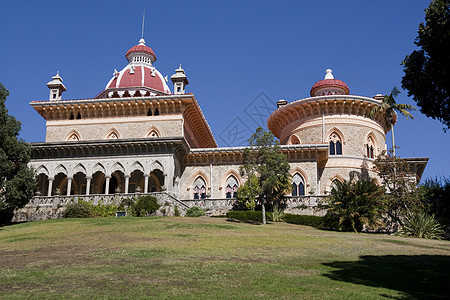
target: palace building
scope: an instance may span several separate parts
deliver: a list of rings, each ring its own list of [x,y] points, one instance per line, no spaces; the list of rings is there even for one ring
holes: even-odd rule
[[[69,100],[62,99],[62,93],[67,90],[59,73],[47,85],[50,90],[49,101],[32,101],[31,105],[46,121],[46,141],[32,144],[32,164],[38,176],[38,186],[36,195],[25,208],[16,212],[16,220],[53,218],[60,216],[63,204],[78,199],[106,203],[134,195],[151,193],[172,207],[176,204],[182,210],[195,205],[207,208],[213,213],[222,213],[233,206],[237,188],[244,182],[239,173],[244,147],[219,147],[194,94],[185,92],[189,81],[181,65],[170,78],[173,84],[172,91],[168,85],[168,77],[164,78],[154,65],[157,59],[153,50],[142,39],[124,54],[128,63],[120,72],[116,71],[103,90],[93,98]],[[383,96],[370,97],[351,95],[349,87],[342,81],[334,78],[331,70],[326,70],[325,78],[315,83],[310,91],[310,97],[289,102],[281,100],[274,104],[274,111],[267,120],[268,129],[281,141],[281,148],[291,165],[292,191],[286,198],[288,210],[301,206],[314,206],[329,193],[334,181],[348,179],[353,175],[379,180],[372,170],[375,157],[386,149],[386,134],[389,130],[381,112],[373,118],[369,117],[370,111],[382,102]],[[419,179],[427,163],[427,158],[407,159],[414,165]]]

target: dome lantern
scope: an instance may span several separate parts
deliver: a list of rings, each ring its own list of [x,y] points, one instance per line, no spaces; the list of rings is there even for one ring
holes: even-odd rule
[[[335,79],[332,73],[332,69],[327,69],[326,74],[324,79],[315,83],[311,89],[310,94],[313,97],[317,96],[336,95],[349,95],[349,89],[347,85],[343,81]]]

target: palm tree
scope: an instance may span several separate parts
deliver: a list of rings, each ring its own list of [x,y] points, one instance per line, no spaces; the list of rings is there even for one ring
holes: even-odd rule
[[[413,110],[418,110],[414,106],[407,104],[397,104],[395,99],[400,93],[397,87],[393,87],[389,95],[385,95],[381,104],[372,109],[370,113],[370,118],[377,114],[379,111],[384,113],[385,120],[387,125],[390,126],[392,133],[392,153],[394,157],[395,155],[394,128],[394,126],[397,120],[397,112],[398,112],[407,118],[408,120],[410,116],[412,120],[415,117],[408,111]]]

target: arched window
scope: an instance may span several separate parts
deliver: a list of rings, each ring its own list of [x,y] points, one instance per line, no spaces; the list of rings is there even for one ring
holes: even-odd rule
[[[229,176],[226,182],[225,186],[226,198],[237,198],[237,190],[239,186],[239,184],[236,178],[232,175],[230,176]]]
[[[202,199],[206,198],[206,185],[205,180],[201,177],[199,176],[194,182],[193,187],[194,199]]]
[[[330,151],[330,155],[342,155],[342,144],[341,137],[335,132],[334,132],[330,135],[329,139]]]
[[[305,194],[305,183],[303,178],[299,173],[295,173],[293,177],[292,178],[292,196],[304,196]]]
[[[152,116],[152,111],[150,108],[147,113],[147,116]]]
[[[367,157],[372,158],[374,158],[375,154],[375,144],[373,139],[370,135],[367,139],[366,149],[366,153]]]
[[[333,189],[337,189],[341,183],[341,181],[337,179],[333,179],[330,186],[331,190]]]
[[[300,141],[298,137],[294,135],[293,134],[290,138],[290,143],[291,145],[300,144]]]
[[[154,113],[155,116],[159,115],[160,113],[158,108],[157,108]]]

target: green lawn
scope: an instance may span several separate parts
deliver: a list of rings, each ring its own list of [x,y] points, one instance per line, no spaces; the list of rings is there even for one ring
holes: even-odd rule
[[[345,233],[324,231],[304,226],[276,223],[265,226],[231,222],[216,218],[125,218],[64,219],[17,224],[0,228],[0,299],[31,298],[116,298],[133,299],[146,298],[169,299],[321,299],[434,298],[450,298],[450,242],[396,237],[384,235]]]

